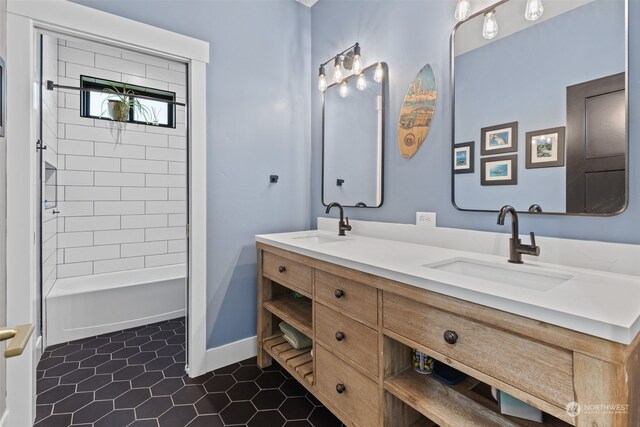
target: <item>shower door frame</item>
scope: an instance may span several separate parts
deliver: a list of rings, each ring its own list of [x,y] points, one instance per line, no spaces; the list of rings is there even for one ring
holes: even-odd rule
[[[39,285],[36,268],[39,261],[36,236],[39,205],[36,201],[35,193],[38,184],[36,143],[39,118],[36,69],[37,31],[49,31],[183,62],[187,65],[187,177],[188,223],[186,228],[188,261],[187,266],[187,325],[188,349],[187,372],[192,378],[207,372],[206,353],[207,344],[206,327],[206,223],[207,217],[206,194],[206,66],[209,61],[209,43],[63,0],[8,0],[8,58],[11,64],[8,77],[11,81],[11,87],[7,94],[7,141],[7,237],[7,321],[12,324],[32,323],[36,321],[38,308],[35,302]],[[9,425],[31,425],[35,415],[35,369],[40,357],[41,340],[35,342],[35,336],[29,344],[24,356],[11,361],[7,371],[7,403]]]

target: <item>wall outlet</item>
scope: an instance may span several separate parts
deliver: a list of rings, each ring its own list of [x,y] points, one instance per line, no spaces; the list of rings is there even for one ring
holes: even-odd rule
[[[416,225],[421,226],[431,227],[435,227],[436,225],[436,213],[434,212],[417,212],[416,215]]]

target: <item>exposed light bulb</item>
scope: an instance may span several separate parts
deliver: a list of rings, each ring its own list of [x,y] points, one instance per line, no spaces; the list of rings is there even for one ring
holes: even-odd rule
[[[336,57],[334,65],[334,70],[333,79],[335,83],[341,82],[343,78],[343,74],[341,60],[339,57]]]
[[[327,87],[328,87],[326,77],[325,75],[322,75],[319,77],[318,86],[319,91],[323,92],[326,91]]]
[[[499,30],[497,21],[495,15],[495,11],[490,11],[485,14],[482,34],[485,39],[493,39],[497,35]]]
[[[525,11],[525,18],[530,21],[534,21],[540,18],[544,12],[544,8],[542,4],[542,0],[527,0]]]
[[[361,56],[359,55],[355,55],[353,59],[353,72],[356,74],[360,74],[362,70],[362,63]]]
[[[328,87],[325,73],[324,66],[320,66],[318,84],[318,90],[322,92],[326,91],[327,87]]]
[[[359,74],[357,78],[357,81],[356,86],[358,90],[363,91],[365,88],[366,90],[367,83],[364,74]]]
[[[379,83],[382,81],[384,73],[383,67],[381,63],[378,63],[375,70],[374,77],[374,81],[378,82]]]
[[[343,81],[340,85],[339,93],[342,98],[344,98],[348,95],[348,91],[347,82],[345,81]]]
[[[360,74],[362,70],[362,64],[361,53],[359,43],[356,43],[354,49],[353,65],[352,67],[354,74]]]
[[[471,7],[470,0],[458,0],[455,11],[454,16],[457,21],[462,21],[466,20],[469,16],[471,11]]]

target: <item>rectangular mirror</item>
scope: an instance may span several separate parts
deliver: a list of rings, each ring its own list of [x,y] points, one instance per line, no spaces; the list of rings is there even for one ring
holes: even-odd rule
[[[458,24],[452,33],[451,48],[453,95],[452,201],[459,210],[494,211],[508,203],[521,212],[585,215],[616,215],[626,208],[628,195],[627,82],[627,0],[542,0],[544,12],[535,22],[525,19],[526,0],[504,0]],[[485,22],[490,25],[494,18],[499,32],[488,40]]]
[[[342,85],[337,83],[328,87],[323,96],[323,137],[322,202],[325,206],[332,202],[337,202],[346,207],[381,207],[383,200],[383,162],[385,103],[388,71],[385,63],[381,63],[382,69],[382,76],[379,82],[374,78],[378,64],[367,67],[361,72],[364,79],[364,87],[358,83],[358,76],[352,75],[343,80]]]

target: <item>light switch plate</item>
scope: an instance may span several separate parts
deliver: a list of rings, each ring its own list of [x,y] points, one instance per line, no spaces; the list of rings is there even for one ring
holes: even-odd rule
[[[436,225],[436,213],[434,212],[417,212],[416,215],[416,225],[421,226],[431,227],[435,227]]]

